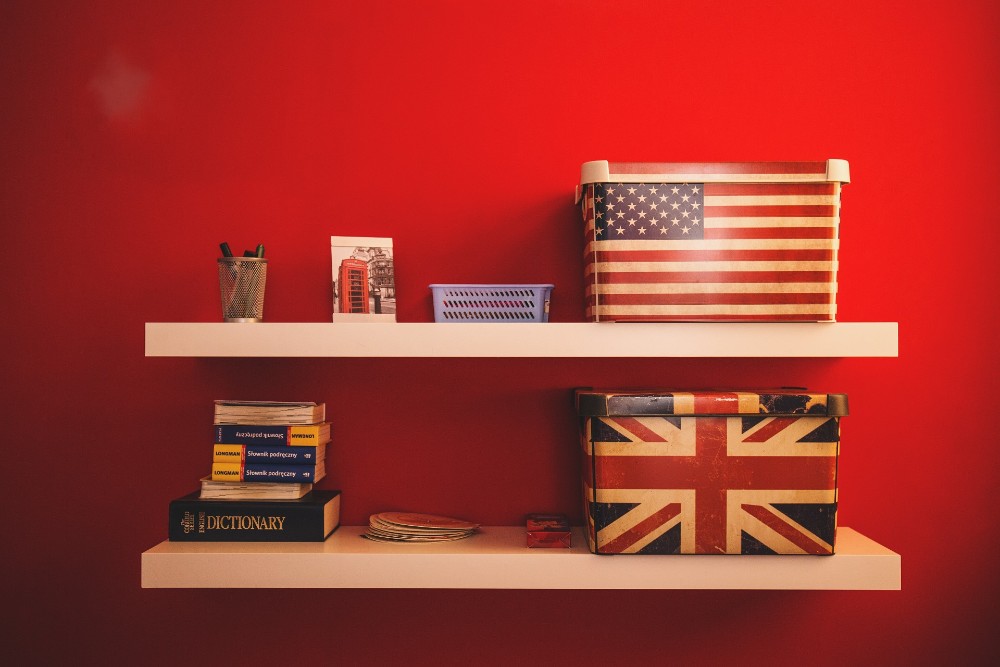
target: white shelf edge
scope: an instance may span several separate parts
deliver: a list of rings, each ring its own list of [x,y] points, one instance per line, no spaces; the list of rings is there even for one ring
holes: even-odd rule
[[[461,541],[437,545],[383,544],[362,539],[363,526],[343,526],[324,543],[251,543],[163,542],[142,554],[142,588],[419,588],[462,589],[678,589],[813,590],[901,590],[901,556],[850,528],[839,528],[835,556],[738,556],[704,555],[655,556],[646,555],[596,556],[587,551],[580,528],[574,528],[572,549],[527,549],[523,527],[484,527],[479,535]]]
[[[535,324],[481,323],[216,323],[145,323],[145,356],[150,357],[594,357],[598,358],[621,357],[898,357],[898,322],[779,323],[557,323]]]

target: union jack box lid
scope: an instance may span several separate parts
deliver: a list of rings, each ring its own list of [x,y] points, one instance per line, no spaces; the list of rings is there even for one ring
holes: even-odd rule
[[[710,390],[686,392],[658,390],[599,390],[575,389],[575,402],[579,416],[721,416],[758,415],[763,414],[783,416],[844,416],[848,414],[848,403],[846,394],[813,393],[806,390],[721,391]]]

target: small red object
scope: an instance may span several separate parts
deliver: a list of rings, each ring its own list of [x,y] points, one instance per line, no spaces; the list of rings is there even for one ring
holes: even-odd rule
[[[527,537],[527,548],[571,548],[571,531],[567,516],[559,514],[530,514],[526,517]]]

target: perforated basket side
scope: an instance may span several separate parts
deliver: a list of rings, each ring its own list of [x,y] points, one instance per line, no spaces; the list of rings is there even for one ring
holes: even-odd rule
[[[549,284],[539,285],[437,284],[431,286],[436,322],[510,322],[515,323],[548,322],[550,295],[553,285]]]

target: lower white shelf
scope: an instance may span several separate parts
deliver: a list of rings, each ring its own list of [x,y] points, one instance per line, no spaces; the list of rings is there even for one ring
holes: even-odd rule
[[[901,586],[901,556],[849,528],[838,528],[836,556],[725,556],[721,555],[645,556],[595,556],[587,550],[581,528],[574,528],[573,549],[527,549],[524,527],[484,527],[479,534],[465,540],[441,544],[384,544],[361,539],[365,526],[342,526],[324,543],[220,543],[163,542],[142,554],[142,587],[147,588],[441,588],[474,589],[762,589],[819,590],[899,590]]]

